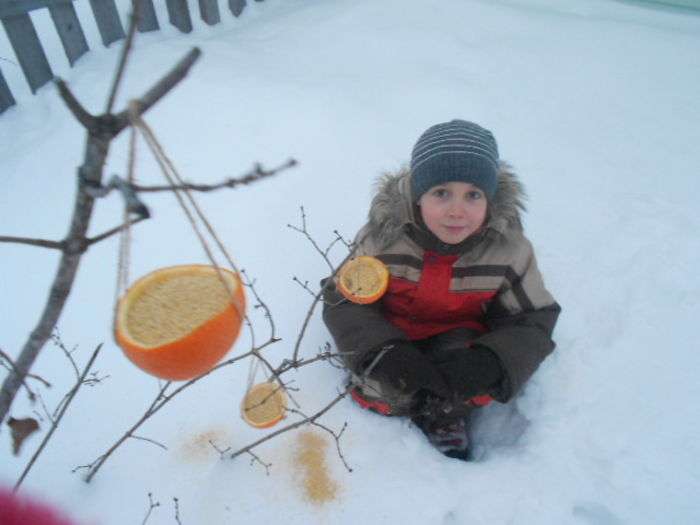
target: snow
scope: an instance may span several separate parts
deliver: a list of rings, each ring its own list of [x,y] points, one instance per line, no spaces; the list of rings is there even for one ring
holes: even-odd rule
[[[237,408],[247,383],[248,363],[224,368],[172,401],[137,433],[167,445],[168,451],[133,439],[120,448],[89,485],[70,470],[95,460],[138,419],[157,393],[158,382],[131,366],[110,337],[117,259],[117,238],[92,247],[82,260],[77,280],[59,324],[61,336],[82,366],[98,343],[105,342],[96,367],[108,380],[80,391],[48,447],[26,479],[21,490],[61,506],[82,523],[141,523],[148,509],[148,492],[159,502],[147,523],[175,523],[173,497],[178,497],[182,524],[256,523],[473,523],[690,524],[700,522],[700,423],[694,401],[700,397],[700,353],[694,328],[700,313],[700,215],[697,204],[700,125],[700,15],[606,0],[433,0],[424,2],[353,0],[272,0],[250,3],[243,16],[210,28],[195,20],[195,31],[185,36],[163,23],[161,32],[138,36],[117,107],[143,92],[194,45],[204,52],[190,76],[146,116],[185,179],[211,183],[246,172],[257,160],[270,168],[294,156],[301,166],[254,186],[197,197],[238,264],[247,270],[273,315],[281,340],[265,352],[275,364],[290,356],[311,298],[292,279],[293,275],[313,286],[329,272],[325,262],[289,224],[300,225],[299,207],[304,205],[310,232],[323,247],[334,239],[333,229],[351,238],[365,220],[375,176],[404,163],[418,134],[431,124],[453,118],[471,119],[494,131],[503,157],[515,166],[531,197],[525,223],[547,285],[564,309],[554,336],[559,345],[514,403],[485,408],[475,427],[478,461],[466,464],[438,455],[411,424],[368,414],[345,399],[320,421],[336,431],[349,423],[340,444],[353,473],[346,471],[328,434],[327,465],[338,492],[330,502],[311,502],[304,492],[304,470],[294,459],[300,432],[290,432],[256,449],[270,473],[247,457],[222,461],[207,441],[235,450],[265,435],[241,422]],[[0,233],[60,240],[66,234],[75,188],[75,169],[82,161],[84,135],[50,86],[30,96],[16,64],[0,63],[19,105],[0,115]],[[38,319],[58,260],[50,250],[1,243],[0,348],[15,357]],[[148,195],[145,199],[155,217],[133,229],[132,278],[159,267],[207,260],[171,195]],[[46,12],[32,13],[53,67],[90,111],[102,111],[120,47],[102,48],[85,0],[75,1],[93,49],[70,70]],[[297,399],[308,414],[319,410],[333,398],[345,379],[340,371],[322,363],[294,372]],[[55,386],[42,392],[48,406],[55,406],[75,378],[59,349],[47,344],[33,370]],[[29,438],[20,457],[11,456],[9,431],[0,433],[0,483],[12,486],[41,439]],[[91,235],[120,223],[122,201],[113,194],[97,204]],[[302,356],[312,357],[330,338],[317,312],[302,343]],[[140,147],[137,172],[142,184],[161,184],[161,176],[145,147]],[[127,134],[114,142],[105,173],[125,173]],[[14,417],[31,416],[34,408],[21,391],[12,409]],[[258,339],[267,337],[267,323],[258,311],[251,312]],[[15,59],[0,32],[0,57]],[[247,334],[238,341],[231,355],[251,347]],[[330,253],[336,264],[345,255],[342,246]],[[159,20],[165,21],[165,6],[158,3]]]

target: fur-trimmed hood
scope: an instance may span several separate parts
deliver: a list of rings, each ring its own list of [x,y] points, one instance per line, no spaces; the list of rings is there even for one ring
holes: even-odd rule
[[[411,224],[418,228],[410,186],[410,170],[405,167],[396,172],[383,174],[376,182],[376,194],[372,201],[369,213],[368,232],[380,246],[388,246],[397,240],[405,231],[406,225]],[[497,188],[493,198],[489,200],[486,229],[503,234],[509,229],[522,230],[521,211],[525,211],[525,192],[522,184],[509,165],[501,160],[497,177]]]

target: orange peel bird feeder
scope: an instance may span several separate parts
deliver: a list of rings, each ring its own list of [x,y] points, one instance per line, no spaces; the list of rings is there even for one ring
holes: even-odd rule
[[[359,256],[346,262],[339,271],[337,279],[337,290],[350,301],[359,304],[367,304],[376,302],[383,296],[388,287],[390,274],[386,266],[377,258],[370,256]]]
[[[169,380],[189,380],[212,369],[228,351],[238,337],[245,312],[245,299],[243,286],[237,273],[221,268],[204,265],[183,265],[160,269],[148,274],[135,282],[119,301],[115,318],[115,339],[126,355],[136,366],[157,377]]]
[[[118,264],[118,291],[123,293],[115,308],[114,327],[115,340],[129,359],[145,372],[166,380],[189,380],[210,371],[230,349],[240,333],[242,323],[246,316],[246,303],[243,284],[232,259],[151,129],[142,119],[136,104],[131,103],[129,112],[131,131],[127,168],[129,184],[133,183],[136,157],[137,133],[142,134],[180,206],[208,257],[210,265],[193,264],[167,267],[151,272],[129,286],[128,273],[131,239],[129,214],[132,210],[125,205]],[[231,270],[219,267],[202,230],[208,232],[228,262]]]

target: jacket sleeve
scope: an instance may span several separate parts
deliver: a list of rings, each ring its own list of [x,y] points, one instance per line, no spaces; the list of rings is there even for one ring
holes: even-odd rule
[[[484,320],[490,331],[473,340],[472,344],[484,346],[493,351],[499,358],[505,373],[505,377],[501,385],[494,394],[495,398],[502,402],[510,400],[517,394],[543,361],[555,349],[555,344],[552,340],[552,333],[561,309],[545,288],[530,242],[524,239],[521,262],[509,268],[506,278],[506,284],[492,301],[485,313]]]
[[[337,290],[334,282],[324,279],[323,308],[323,319],[333,338],[346,366],[356,374],[361,374],[372,359],[379,348],[389,341],[402,340],[408,340],[406,334],[387,320],[382,312],[382,304],[381,300],[371,304],[356,304],[345,299]],[[364,229],[357,234],[356,241],[358,245],[354,255],[376,255],[372,241],[366,238]]]

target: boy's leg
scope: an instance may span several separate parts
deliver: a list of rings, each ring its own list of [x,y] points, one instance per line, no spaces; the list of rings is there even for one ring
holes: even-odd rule
[[[450,400],[426,400],[422,407],[422,413],[415,416],[411,419],[423,432],[431,443],[441,452],[447,456],[463,460],[471,460],[471,446],[469,434],[469,425],[472,413],[478,405],[473,399],[460,399],[456,397]],[[444,363],[449,363],[451,355],[455,352],[464,351],[469,351],[468,346],[471,340],[478,335],[475,331],[460,328],[434,336],[419,342],[418,346],[438,366]]]

